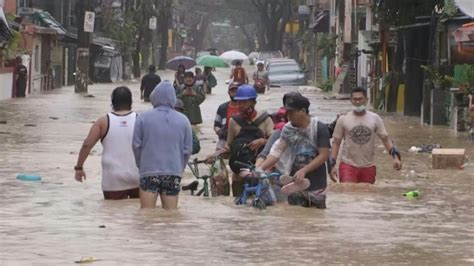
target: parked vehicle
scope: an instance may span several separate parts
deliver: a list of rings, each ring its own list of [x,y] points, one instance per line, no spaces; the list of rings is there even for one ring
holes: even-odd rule
[[[278,65],[298,65],[298,63],[293,59],[280,58],[276,58],[274,59],[269,59],[266,61],[265,68],[267,71],[272,67]]]
[[[257,58],[257,62],[258,64],[260,62],[265,63],[265,61],[271,58],[282,58],[284,57],[281,51],[263,51],[259,53]]]
[[[302,85],[306,85],[306,79],[304,71],[296,64],[283,64],[271,66],[268,71],[269,81],[269,87],[281,86]]]

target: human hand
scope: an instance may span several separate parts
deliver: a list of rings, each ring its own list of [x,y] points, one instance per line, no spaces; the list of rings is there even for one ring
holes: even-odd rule
[[[299,170],[294,174],[295,182],[295,183],[299,184],[303,184],[301,183],[303,182],[306,175],[306,172],[303,168]]]
[[[247,170],[242,170],[241,172],[240,170],[239,177],[243,179],[252,175],[252,172]]]
[[[259,139],[257,139],[249,143],[248,146],[251,150],[255,151],[257,150],[264,145],[265,145],[266,142],[265,139],[261,138]]]
[[[85,170],[76,170],[75,173],[75,180],[79,182],[82,182],[86,180],[86,175],[84,171]]]
[[[393,168],[398,171],[399,170],[403,169],[402,168],[402,163],[400,159],[397,158],[399,157],[395,157],[393,160]]]
[[[337,183],[339,178],[338,175],[336,167],[333,167],[331,170],[330,177],[333,182]]]

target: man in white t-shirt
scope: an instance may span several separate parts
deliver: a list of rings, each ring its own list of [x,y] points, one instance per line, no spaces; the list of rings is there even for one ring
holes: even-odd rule
[[[132,101],[132,95],[130,90],[126,87],[117,87],[112,93],[112,103],[113,111],[104,116],[100,117],[91,128],[87,137],[84,141],[80,151],[75,169],[75,178],[78,182],[82,182],[87,178],[83,166],[91,150],[100,139],[103,147],[102,160],[102,188],[105,199],[110,199],[114,200],[132,198],[139,198],[139,174],[132,148],[132,141],[134,128],[137,114],[131,111]]]
[[[339,175],[340,182],[359,183],[375,183],[376,169],[374,161],[375,151],[375,141],[377,136],[381,139],[385,147],[393,159],[393,168],[399,171],[402,167],[401,158],[398,150],[390,139],[380,116],[365,109],[368,101],[366,89],[360,88],[354,88],[351,93],[351,101],[353,105],[353,110],[346,115],[340,117],[336,125],[333,135],[332,157],[331,164],[335,166],[342,140],[344,140],[341,153],[341,157],[338,175],[335,167],[332,168],[331,175],[334,179]]]

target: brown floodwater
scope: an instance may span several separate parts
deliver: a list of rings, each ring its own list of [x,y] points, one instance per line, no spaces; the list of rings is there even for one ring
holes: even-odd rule
[[[110,110],[110,93],[117,84],[98,84],[89,87],[93,99],[74,94],[72,88],[64,88],[50,93],[0,102],[0,127],[0,264],[20,264],[63,265],[70,264],[84,256],[93,256],[99,259],[95,265],[136,264],[140,265],[177,264],[363,264],[474,265],[473,187],[474,167],[463,170],[431,170],[430,154],[407,153],[409,147],[435,143],[451,148],[466,148],[469,158],[474,158],[474,146],[444,127],[431,127],[420,125],[418,119],[391,115],[384,116],[386,126],[402,150],[404,169],[399,172],[392,169],[391,160],[379,142],[376,153],[378,175],[376,185],[364,185],[330,184],[326,210],[310,209],[289,206],[284,203],[261,211],[245,206],[235,206],[231,197],[207,198],[190,196],[186,191],[180,194],[179,210],[170,212],[161,210],[139,210],[139,200],[104,201],[100,187],[100,160],[101,146],[97,145],[84,166],[88,177],[85,183],[75,182],[73,169],[79,149],[93,121]],[[202,150],[198,157],[202,158],[214,151],[216,137],[211,129],[217,105],[227,100],[225,80],[228,70],[217,70],[219,85],[202,105],[204,123],[199,126]],[[323,93],[307,88],[300,88],[312,101],[311,113],[328,123],[339,113],[350,110],[349,102],[341,100],[325,100]],[[269,93],[259,97],[258,108],[274,111],[280,106],[282,94],[292,88],[273,88]],[[127,83],[133,91],[135,99],[134,110],[141,111],[148,109],[151,105],[139,102],[139,82]],[[42,182],[28,182],[15,180],[18,173],[35,173],[42,176]],[[421,193],[420,199],[407,200],[401,194],[417,188]],[[419,177],[406,178],[409,170],[415,170]],[[182,183],[194,180],[188,170]],[[172,77],[172,72],[160,72],[163,77]]]

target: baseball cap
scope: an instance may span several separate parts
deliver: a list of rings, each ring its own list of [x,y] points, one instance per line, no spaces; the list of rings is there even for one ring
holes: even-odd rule
[[[305,97],[301,95],[295,95],[291,97],[290,97],[287,99],[286,100],[285,109],[288,110],[299,110],[304,109],[307,111],[309,111],[310,102],[309,102],[308,98]]]

